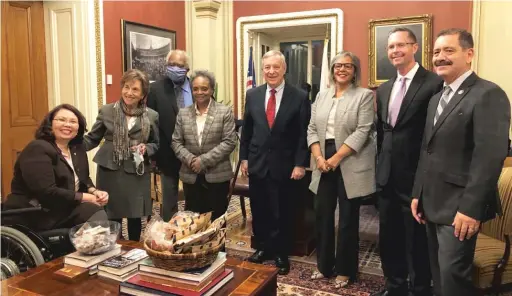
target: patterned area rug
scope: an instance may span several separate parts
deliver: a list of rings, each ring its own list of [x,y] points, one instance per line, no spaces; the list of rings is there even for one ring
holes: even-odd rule
[[[373,206],[362,206],[360,213],[360,228],[359,232],[360,236],[359,258],[360,272],[377,275],[382,275],[381,265],[378,247],[378,213]],[[228,227],[227,248],[245,252],[249,256],[254,250],[250,248],[250,240],[252,233],[252,229],[251,224],[252,220],[249,202],[248,198],[245,199],[245,205],[247,213],[247,219],[243,218],[240,208],[239,197],[233,197],[228,209]],[[290,259],[294,262],[310,263],[316,266],[316,251],[308,256],[298,257],[292,256]],[[338,210],[335,214],[338,215]]]
[[[378,217],[373,209],[369,207],[362,207],[360,229],[360,276],[357,282],[345,288],[339,289],[334,288],[334,278],[311,281],[310,277],[316,265],[316,253],[314,252],[308,256],[300,257],[291,257],[291,272],[285,276],[278,276],[278,296],[330,296],[347,295],[368,296],[382,289],[384,282],[380,269],[380,263],[376,241],[378,236]],[[250,239],[252,232],[252,227],[251,223],[252,217],[248,198],[245,199],[245,206],[247,214],[247,219],[243,219],[239,196],[233,196],[227,211],[228,218],[226,248],[229,255],[243,260],[249,256],[254,250],[250,248]],[[127,231],[126,220],[123,220],[122,234],[125,238],[128,236]],[[160,208],[158,203],[154,203],[153,214],[159,214]],[[184,201],[179,201],[179,210],[184,210]],[[144,218],[142,227],[144,232],[147,223]],[[263,263],[271,266],[272,261]]]
[[[299,257],[291,257],[291,269],[289,274],[285,276],[278,276],[278,296],[368,296],[382,289],[384,285],[384,279],[382,275],[380,259],[378,253],[378,213],[373,206],[362,206],[360,216],[360,252],[359,256],[360,274],[357,282],[345,288],[339,289],[334,288],[334,279],[311,280],[310,277],[316,265],[316,255],[314,251],[310,256]],[[233,196],[228,208],[228,230],[226,244],[226,248],[229,255],[243,260],[249,256],[254,250],[250,248],[251,224],[251,212],[248,198],[245,199],[245,206],[247,213],[247,219],[243,219],[239,198]],[[124,220],[122,230],[123,237],[127,237],[126,219]],[[159,203],[154,203],[153,214],[159,214]],[[179,210],[184,210],[184,201],[179,201]],[[504,292],[502,296],[512,296],[512,292]],[[147,223],[143,218],[143,231]],[[272,265],[273,261],[268,261],[263,264]]]

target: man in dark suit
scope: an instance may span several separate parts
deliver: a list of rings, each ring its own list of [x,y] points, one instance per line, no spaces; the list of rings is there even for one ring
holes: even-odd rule
[[[407,296],[410,290],[413,295],[431,295],[431,277],[429,266],[427,242],[425,226],[417,224],[410,212],[411,197],[415,171],[417,166],[429,99],[442,88],[442,79],[425,69],[415,61],[414,56],[418,49],[416,37],[412,31],[406,28],[399,27],[390,32],[387,46],[388,58],[397,71],[396,76],[383,84],[377,90],[377,110],[378,120],[377,124],[378,146],[377,185],[380,192],[378,201],[380,216],[379,240],[381,261],[386,283],[386,289],[373,295]]]
[[[156,111],[161,119],[159,123],[160,147],[155,156],[157,166],[160,173],[162,189],[162,211],[161,215],[164,221],[169,221],[177,210],[179,171],[181,164],[171,148],[172,138],[179,108],[184,108],[193,104],[192,95],[189,80],[186,75],[189,70],[188,56],[183,50],[173,50],[167,55],[166,77],[151,84],[149,93],[147,99],[147,106]]]
[[[284,56],[278,51],[269,51],[262,57],[264,76],[267,83],[251,90],[247,91],[240,150],[241,170],[244,175],[249,175],[249,184],[251,208],[253,219],[253,231],[257,250],[248,260],[252,262],[260,263],[267,259],[274,258],[280,274],[287,274],[290,268],[288,258],[290,250],[292,215],[294,208],[294,189],[298,184],[295,180],[300,180],[305,175],[305,167],[309,165],[310,157],[306,140],[311,107],[306,92],[284,82],[284,74],[286,70],[286,64]]]
[[[438,75],[444,79],[444,90],[431,99],[428,109],[424,135],[413,191],[411,210],[416,220],[421,223],[426,223],[435,296],[468,295],[477,295],[472,286],[472,267],[477,236],[481,223],[493,218],[502,211],[497,189],[497,184],[507,152],[507,148],[510,125],[510,104],[506,94],[500,87],[493,83],[480,78],[471,70],[471,64],[474,53],[472,36],[464,29],[448,29],[440,32],[434,45],[433,60]]]

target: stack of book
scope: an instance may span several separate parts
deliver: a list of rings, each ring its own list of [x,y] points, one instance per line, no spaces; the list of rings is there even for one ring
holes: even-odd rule
[[[139,262],[144,259],[148,257],[146,251],[141,249],[133,249],[125,253],[108,259],[102,262],[98,266],[98,276],[111,279],[122,282],[126,280],[130,277],[137,273],[138,267]]]
[[[64,267],[76,266],[90,270],[89,271],[89,275],[92,275],[98,273],[98,264],[103,261],[109,258],[121,254],[121,245],[118,244],[111,250],[105,253],[97,255],[85,255],[81,254],[77,251],[73,253],[69,254],[64,257]]]
[[[235,276],[231,269],[225,268],[226,256],[225,252],[220,252],[217,258],[211,265],[198,270],[183,272],[170,271],[154,266],[150,258],[144,260],[139,263],[138,273],[120,284],[120,293],[131,295],[172,295],[195,296],[207,296],[211,295],[221,288]]]

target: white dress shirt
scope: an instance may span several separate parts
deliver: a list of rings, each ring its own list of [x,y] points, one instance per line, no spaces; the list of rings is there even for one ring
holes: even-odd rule
[[[343,98],[343,94],[342,96],[338,98],[334,97],[332,98],[333,102],[331,109],[329,113],[326,130],[326,140],[331,139],[335,139],[335,128],[334,130],[335,123],[336,111],[339,101]]]
[[[284,86],[285,86],[285,82],[283,79],[283,81],[276,89],[275,87],[276,93],[275,92],[276,102],[275,115],[276,117],[279,109],[283,94]],[[270,90],[272,89],[267,83],[267,88],[265,98],[265,112],[267,109],[267,107],[269,99],[271,95]]]
[[[208,111],[211,103],[211,98],[208,105],[204,113],[202,113],[198,110],[197,105],[198,104],[194,104],[195,108],[196,116],[197,132],[199,145],[201,145],[202,137],[203,132],[206,120],[208,115]]]
[[[127,117],[127,123],[128,131],[132,129],[136,122],[137,118],[136,116],[131,116],[133,117]]]
[[[80,182],[78,177],[76,173],[73,164],[73,162],[70,154],[69,157],[63,154],[62,154],[64,158],[72,169],[73,171],[75,182],[75,191],[78,191],[79,189]]]
[[[473,72],[472,70],[469,70],[463,74],[450,84],[449,85],[450,89],[451,87],[451,91],[448,97],[447,103],[449,103],[449,102],[454,95],[462,84]],[[444,83],[444,87],[445,86],[448,84]]]
[[[388,106],[391,106],[399,91],[401,86],[401,79],[402,77],[406,78],[406,93],[416,73],[419,68],[419,64],[417,62],[414,67],[405,75],[404,76],[400,75],[397,71],[397,77],[393,85],[393,86],[389,100]],[[388,108],[388,124],[391,117],[390,115],[389,117],[389,112],[392,108]]]

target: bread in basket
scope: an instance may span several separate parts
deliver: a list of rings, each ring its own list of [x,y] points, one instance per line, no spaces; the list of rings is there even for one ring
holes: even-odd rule
[[[159,221],[151,221],[145,236],[144,244],[144,248],[156,267],[176,271],[181,271],[202,268],[213,263],[217,257],[219,251],[224,248],[226,232],[225,226],[226,224],[225,214],[211,223],[211,212],[202,214],[190,212],[177,212],[169,222]]]

